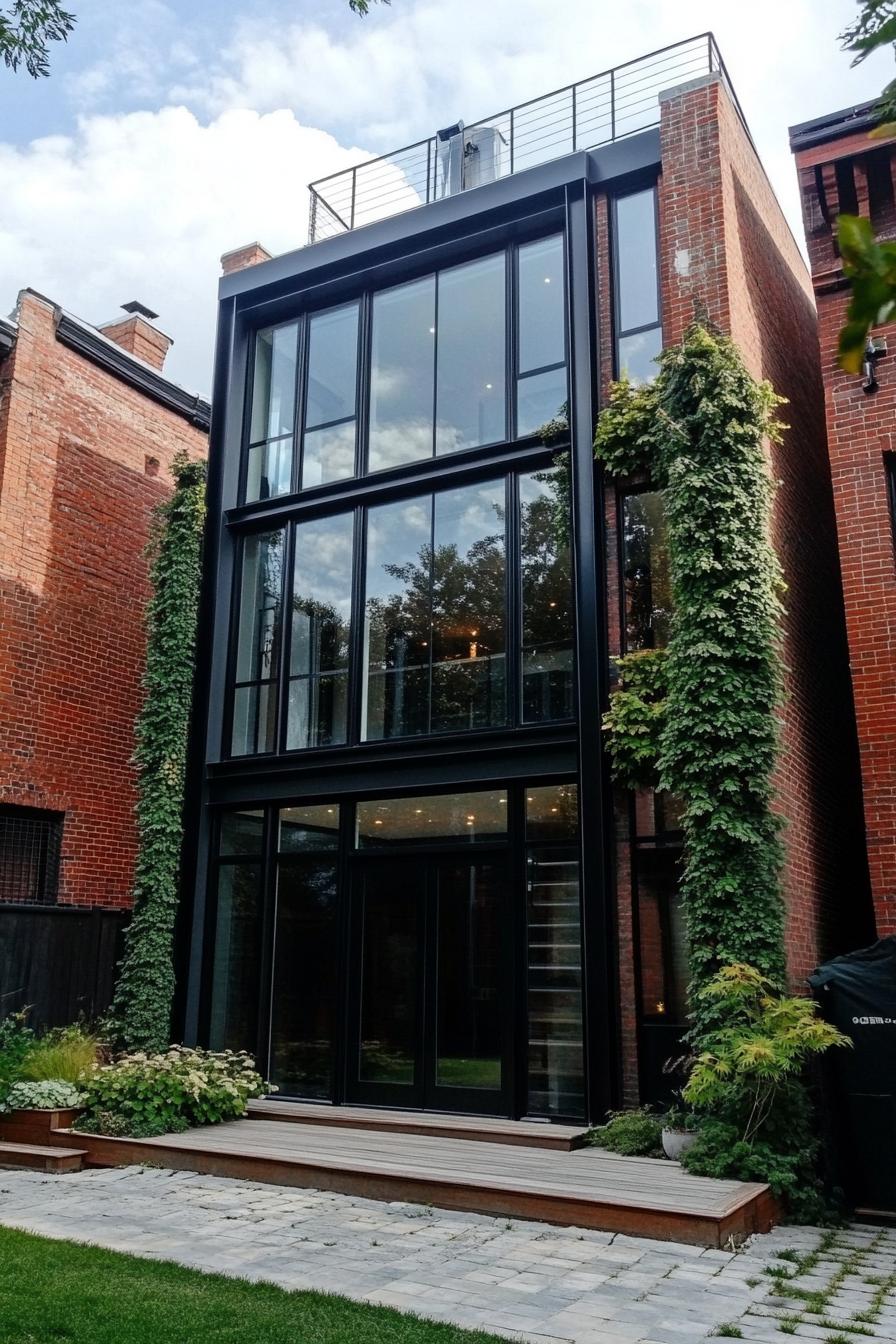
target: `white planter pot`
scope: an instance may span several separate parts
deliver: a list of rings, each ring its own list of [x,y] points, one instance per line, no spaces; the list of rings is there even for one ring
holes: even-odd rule
[[[695,1142],[697,1138],[697,1132],[692,1130],[664,1128],[662,1130],[662,1144],[665,1155],[670,1160],[679,1161],[681,1157]]]

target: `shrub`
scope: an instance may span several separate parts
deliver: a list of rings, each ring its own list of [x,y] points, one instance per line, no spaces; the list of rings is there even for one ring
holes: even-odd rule
[[[8,1109],[7,1098],[10,1088],[21,1076],[21,1064],[34,1044],[34,1033],[26,1024],[26,1012],[19,1012],[0,1020],[0,1114]]]
[[[92,1070],[96,1065],[100,1044],[99,1039],[78,1025],[65,1028],[52,1030],[32,1045],[22,1063],[19,1076],[23,1080],[37,1082],[48,1080],[62,1080],[72,1084],[77,1083],[82,1075]]]
[[[7,1095],[7,1104],[10,1109],[33,1109],[46,1110],[67,1109],[80,1106],[82,1102],[82,1094],[69,1081],[62,1079],[50,1079],[38,1081],[21,1081],[13,1084]]]
[[[662,1119],[643,1108],[613,1113],[606,1124],[589,1132],[589,1143],[624,1156],[662,1156]]]
[[[247,1100],[272,1090],[255,1070],[253,1060],[244,1052],[212,1052],[176,1046],[163,1053],[149,1055],[139,1052],[125,1055],[93,1072],[84,1082],[86,1114],[79,1120],[78,1127],[89,1132],[144,1137],[184,1130],[195,1125],[212,1124],[242,1116]]]
[[[722,1025],[704,1035],[681,1096],[701,1115],[698,1140],[682,1159],[682,1165],[695,1174],[747,1181],[766,1181],[795,1221],[824,1221],[829,1212],[815,1167],[820,1145],[812,1127],[811,1109],[802,1080],[807,1060],[834,1046],[849,1044],[848,1038],[819,1018],[813,1000],[778,995],[770,981],[753,967],[739,964],[723,967],[699,993]]]

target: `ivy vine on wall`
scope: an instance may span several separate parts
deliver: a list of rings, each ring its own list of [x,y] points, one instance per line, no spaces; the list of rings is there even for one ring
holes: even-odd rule
[[[158,1052],[168,1047],[174,986],[174,934],[178,899],[186,757],[193,685],[201,565],[201,547],[205,510],[205,462],[192,461],[185,452],[177,454],[171,464],[176,486],[170,498],[156,508],[149,550],[152,594],[147,610],[147,647],[143,705],[136,723],[135,762],[138,768],[138,847],[133,890],[133,914],[128,929],[111,1013],[114,1032],[123,1048]]]
[[[696,322],[679,345],[665,350],[656,379],[649,385],[616,384],[596,427],[595,452],[612,475],[627,476],[646,470],[654,487],[664,491],[674,614],[665,659],[636,655],[622,660],[621,680],[605,724],[616,777],[630,787],[650,777],[643,744],[653,741],[655,783],[682,799],[684,843],[683,898],[689,941],[695,1035],[711,1026],[711,1001],[696,994],[723,965],[747,962],[782,986],[785,967],[779,822],[772,809],[781,680],[779,637],[781,573],[770,539],[772,487],[763,441],[779,440],[783,428],[774,415],[782,401],[767,382],[753,380],[731,340]]]

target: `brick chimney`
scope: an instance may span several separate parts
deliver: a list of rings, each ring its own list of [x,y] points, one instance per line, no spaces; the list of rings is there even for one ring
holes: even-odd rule
[[[99,325],[98,330],[125,350],[158,370],[162,371],[167,354],[174,340],[151,323],[158,315],[137,300],[121,305],[128,316]]]
[[[227,275],[271,259],[272,255],[259,242],[255,241],[227,252],[221,256],[222,275]]]

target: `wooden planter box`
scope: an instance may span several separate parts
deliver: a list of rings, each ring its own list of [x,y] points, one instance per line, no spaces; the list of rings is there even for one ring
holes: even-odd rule
[[[81,1113],[81,1108],[53,1109],[18,1109],[0,1116],[0,1141],[41,1145],[53,1142],[55,1131],[69,1129]],[[54,1140],[59,1141],[62,1136]]]

